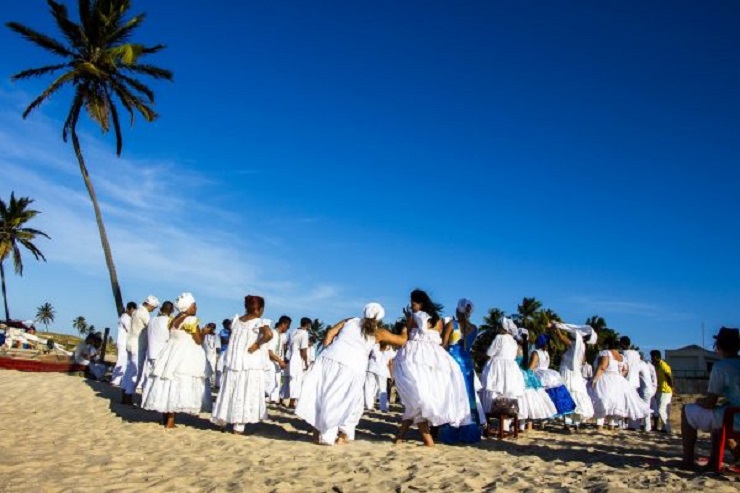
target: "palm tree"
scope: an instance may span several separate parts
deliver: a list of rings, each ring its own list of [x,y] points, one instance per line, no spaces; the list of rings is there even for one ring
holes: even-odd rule
[[[36,322],[42,323],[46,328],[47,333],[49,324],[55,320],[55,310],[52,305],[48,301],[37,308],[37,313],[35,318]]]
[[[4,301],[5,315],[6,320],[10,320],[7,297],[4,262],[12,253],[15,273],[22,276],[23,272],[23,264],[20,246],[32,253],[36,259],[46,260],[42,253],[33,242],[37,236],[49,237],[45,232],[23,226],[40,212],[28,208],[34,201],[26,196],[16,199],[12,191],[8,204],[0,198],[0,277],[2,284],[2,292]]]
[[[73,321],[73,328],[74,328],[79,332],[81,336],[85,335],[88,329],[88,326],[86,320],[83,316],[77,316]]]
[[[146,16],[141,14],[124,19],[130,7],[130,0],[78,0],[79,24],[70,19],[66,7],[55,0],[47,0],[51,14],[63,37],[60,41],[16,22],[6,23],[7,27],[29,41],[61,58],[60,63],[24,70],[12,76],[14,81],[62,72],[23,112],[24,119],[36,108],[64,86],[72,86],[75,94],[62,129],[62,138],[66,142],[69,134],[84,182],[92,202],[118,313],[123,313],[124,309],[116,270],[96,194],[85,163],[77,133],[77,126],[80,114],[84,108],[92,120],[106,133],[113,125],[116,139],[116,151],[119,157],[123,146],[117,102],[127,111],[133,124],[135,110],[147,121],[153,121],[157,116],[152,107],[155,98],[152,90],[134,76],[140,75],[167,80],[172,80],[172,72],[152,65],[138,63],[140,58],[159,52],[165,45],[146,46],[127,42]]]
[[[585,324],[590,326],[598,333],[602,331],[603,329],[607,328],[607,324],[604,318],[597,315],[595,315],[588,318],[585,322]]]
[[[517,307],[517,311],[521,325],[525,327],[526,329],[531,330],[535,318],[542,307],[542,303],[535,298],[534,297],[530,298],[525,297]]]

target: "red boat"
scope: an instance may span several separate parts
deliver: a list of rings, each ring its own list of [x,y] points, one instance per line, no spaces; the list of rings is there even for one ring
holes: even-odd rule
[[[8,350],[0,354],[0,368],[20,371],[35,372],[76,372],[86,370],[83,365],[75,364],[73,358],[70,356],[59,354],[46,354],[33,350]]]

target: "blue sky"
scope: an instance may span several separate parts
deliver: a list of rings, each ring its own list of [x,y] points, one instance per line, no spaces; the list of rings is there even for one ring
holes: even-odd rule
[[[100,196],[125,299],[139,301],[150,293],[169,300],[185,289],[196,294],[202,318],[216,321],[240,311],[244,294],[259,293],[267,298],[266,316],[318,317],[329,322],[357,314],[368,300],[384,303],[390,320],[398,316],[410,290],[420,286],[451,310],[462,295],[476,302],[476,322],[493,306],[512,313],[523,296],[534,296],[572,323],[597,313],[643,348],[668,348],[700,342],[702,322],[710,334],[722,325],[740,325],[739,199],[740,169],[740,4],[731,1],[607,2],[252,2],[138,1],[131,10],[149,15],[136,40],[169,45],[150,61],[175,71],[175,83],[154,83],[159,120],[125,129],[123,157],[114,157],[114,142],[86,122],[80,127],[89,168]],[[35,224],[53,237],[39,242],[49,261],[38,265],[27,255],[25,277],[8,276],[11,316],[30,319],[46,300],[58,309],[54,330],[70,331],[71,320],[81,314],[98,327],[115,326],[115,311],[92,212],[71,147],[61,142],[61,127],[71,93],[61,93],[23,122],[19,114],[50,80],[10,83],[13,72],[54,61],[50,56],[2,28],[0,45],[7,48],[0,62],[0,195],[32,196],[42,213]],[[55,34],[43,0],[10,3],[3,9],[3,21],[13,20]]]

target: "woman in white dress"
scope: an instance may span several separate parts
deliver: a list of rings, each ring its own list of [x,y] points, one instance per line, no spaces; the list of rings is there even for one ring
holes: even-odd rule
[[[399,351],[394,361],[395,383],[404,407],[403,419],[396,438],[396,443],[400,443],[412,424],[418,424],[425,446],[435,446],[429,427],[447,424],[458,427],[466,420],[471,420],[471,408],[468,401],[467,390],[462,371],[457,363],[441,345],[442,322],[432,301],[424,291],[414,290],[411,294],[411,311],[407,311],[407,329],[410,330],[408,341]]]
[[[376,342],[400,345],[406,343],[406,332],[397,335],[385,330],[379,329],[378,325],[385,313],[383,307],[377,303],[370,303],[364,309],[363,317],[351,318],[338,323],[327,331],[323,343],[324,349],[304,377],[302,390],[295,409],[296,414],[307,422],[315,429],[314,436],[317,443],[326,445],[345,444],[350,440],[354,440],[355,429],[363,413],[364,387],[367,366],[370,352]]]
[[[560,373],[550,368],[550,356],[547,347],[550,339],[549,335],[541,334],[536,340],[535,344],[536,350],[531,354],[530,361],[530,368],[535,372],[546,392],[555,406],[557,411],[556,417],[562,417],[575,412],[576,405],[564,384]]]
[[[590,419],[594,416],[594,408],[592,400],[582,373],[582,367],[585,363],[586,342],[583,334],[587,334],[589,344],[595,344],[597,339],[596,332],[589,326],[582,326],[553,322],[549,327],[553,332],[554,336],[562,342],[567,348],[561,360],[560,373],[564,384],[576,405],[575,411],[565,418],[566,425],[572,425],[577,430],[583,421]]]
[[[480,392],[481,401],[484,411],[489,412],[495,399],[500,398],[515,399],[521,402],[525,394],[525,386],[524,375],[516,361],[519,347],[513,335],[519,331],[510,319],[504,318],[502,322],[503,328],[494,339],[486,353],[489,359],[484,366],[481,376],[482,388]]]
[[[613,429],[618,419],[640,420],[650,415],[650,408],[640,397],[637,391],[624,376],[626,372],[623,356],[619,353],[617,341],[607,341],[607,349],[601,351],[598,356],[598,366],[592,382],[592,391],[595,415],[597,419],[597,429],[601,428],[605,419],[609,419],[609,427]]]
[[[149,376],[151,382],[144,390],[142,401],[142,408],[163,413],[163,421],[166,428],[175,428],[175,414],[179,412],[194,414],[211,411],[211,397],[209,379],[209,368],[204,351],[201,346],[205,332],[200,329],[196,317],[197,307],[193,294],[185,292],[176,299],[175,306],[180,313],[170,322],[170,337],[157,359]]]
[[[264,301],[262,297],[249,295],[245,297],[246,314],[240,317],[236,316],[232,320],[230,342],[225,354],[221,386],[212,415],[212,422],[222,427],[232,423],[234,434],[243,434],[245,424],[257,423],[267,418],[267,411],[265,399],[265,375],[264,371],[267,360],[266,348],[262,347],[273,338],[268,320],[261,318],[264,312]]]

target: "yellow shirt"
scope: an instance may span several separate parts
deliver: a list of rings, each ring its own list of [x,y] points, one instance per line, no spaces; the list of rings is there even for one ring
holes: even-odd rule
[[[657,392],[662,393],[672,393],[672,387],[668,384],[666,376],[672,377],[671,370],[670,366],[662,359],[656,366],[656,372],[658,383],[658,387]]]

